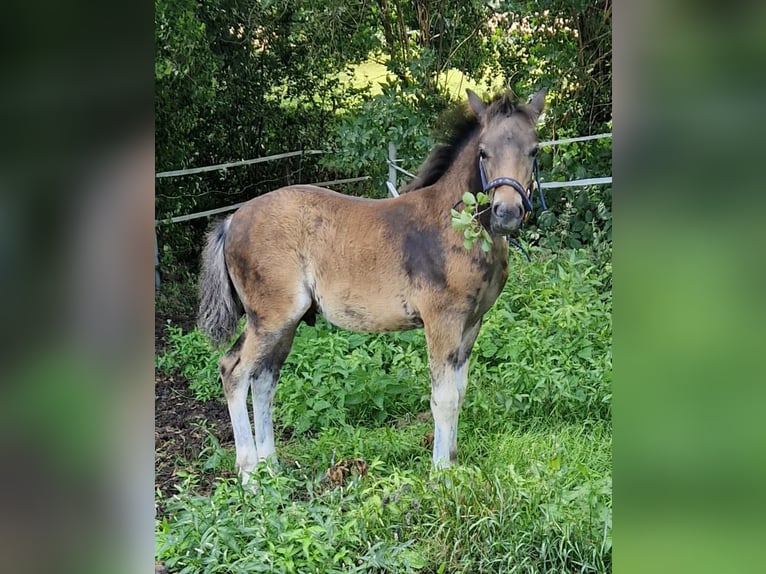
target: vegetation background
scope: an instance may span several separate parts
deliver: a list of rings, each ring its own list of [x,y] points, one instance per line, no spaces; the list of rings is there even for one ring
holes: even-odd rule
[[[429,473],[427,361],[421,332],[382,336],[350,335],[320,321],[316,329],[301,327],[277,394],[277,423],[283,436],[278,449],[285,466],[275,478],[264,474],[256,494],[241,491],[232,475],[233,459],[226,418],[202,417],[167,430],[162,418],[171,396],[223,415],[213,353],[187,320],[195,314],[194,286],[206,219],[156,227],[163,283],[156,299],[158,321],[157,388],[158,432],[157,558],[170,572],[269,571],[300,572],[361,571],[390,572],[611,571],[611,187],[548,189],[549,212],[536,215],[523,235],[534,260],[529,264],[512,252],[512,276],[496,307],[489,313],[472,361],[469,393],[460,421],[461,467],[441,477]],[[441,112],[463,99],[466,86],[488,95],[507,87],[523,98],[542,87],[548,88],[547,112],[539,125],[542,140],[611,132],[611,0],[517,2],[360,0],[339,2],[243,0],[155,0],[156,172],[207,165],[303,149],[321,149],[328,153],[156,181],[157,220],[241,202],[282,185],[370,175],[371,180],[342,188],[347,193],[383,198],[388,141],[396,144],[404,168],[414,171],[431,148]],[[543,149],[539,157],[544,181],[611,175],[610,139]],[[194,448],[175,449],[175,429],[199,439]]]

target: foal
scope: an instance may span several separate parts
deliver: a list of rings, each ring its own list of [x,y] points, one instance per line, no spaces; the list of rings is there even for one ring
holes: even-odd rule
[[[468,105],[454,122],[447,142],[433,149],[414,180],[400,197],[374,200],[347,196],[307,184],[284,187],[249,201],[210,232],[202,258],[198,326],[219,346],[230,340],[243,313],[248,317],[244,331],[218,364],[233,428],[237,467],[245,483],[259,461],[276,458],[272,418],[272,403],[279,374],[301,320],[313,326],[317,311],[336,326],[355,331],[378,332],[424,328],[431,374],[431,407],[434,420],[433,464],[438,468],[457,460],[457,418],[465,395],[469,360],[484,315],[499,295],[508,277],[508,234],[517,232],[531,209],[534,158],[538,141],[534,125],[544,106],[545,91],[537,92],[526,105],[515,102],[505,93],[487,104],[468,90]],[[477,243],[469,250],[463,246],[463,235],[451,227],[451,212],[466,191],[490,193],[492,203],[479,219],[494,239],[487,253]],[[254,435],[247,408],[248,390],[252,392]]]

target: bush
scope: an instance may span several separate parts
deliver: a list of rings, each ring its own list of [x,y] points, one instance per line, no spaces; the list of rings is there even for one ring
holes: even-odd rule
[[[533,263],[528,265],[518,254],[507,285],[493,309],[488,313],[475,347],[470,378],[480,384],[484,393],[473,400],[470,391],[467,397],[467,409],[486,408],[479,403],[487,400],[488,390],[494,392],[493,400],[507,413],[519,417],[543,417],[547,420],[561,420],[606,419],[610,417],[612,365],[611,338],[611,265],[597,266],[584,250],[570,250],[551,257],[541,250],[532,249]]]
[[[222,353],[212,351],[204,335],[197,328],[185,334],[180,326],[167,325],[168,337],[168,350],[155,358],[155,368],[167,375],[181,375],[188,380],[190,389],[197,401],[205,401],[222,397],[222,387],[219,382],[218,361]]]

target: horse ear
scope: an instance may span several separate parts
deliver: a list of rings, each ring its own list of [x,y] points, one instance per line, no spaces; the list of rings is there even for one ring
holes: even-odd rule
[[[478,95],[471,90],[467,88],[468,103],[470,108],[476,116],[476,117],[481,118],[483,114],[486,109],[486,105]]]
[[[547,89],[542,89],[535,93],[530,100],[529,104],[529,108],[535,112],[536,117],[541,114],[545,106],[545,98],[547,93]]]

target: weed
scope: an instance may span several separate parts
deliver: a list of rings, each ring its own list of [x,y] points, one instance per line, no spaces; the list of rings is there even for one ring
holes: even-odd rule
[[[188,380],[190,389],[197,401],[205,401],[222,397],[222,388],[219,382],[219,375],[217,365],[221,353],[212,351],[204,335],[197,328],[185,334],[180,327],[168,324],[167,328],[168,334],[168,348],[166,352],[155,357],[155,368],[167,375],[179,374]]]
[[[493,571],[526,572],[551,571],[604,572],[611,568],[611,483],[608,433],[603,425],[590,437],[574,426],[561,426],[554,429],[542,427],[522,435],[504,437],[505,446],[493,460],[477,465],[468,463],[448,471],[432,472],[390,467],[373,458],[366,475],[329,489],[316,467],[286,466],[276,475],[258,471],[258,489],[253,493],[245,491],[232,479],[220,480],[209,498],[193,494],[194,480],[189,477],[178,494],[164,501],[165,517],[157,523],[157,557],[173,572],[261,571],[278,572],[374,572]]]

